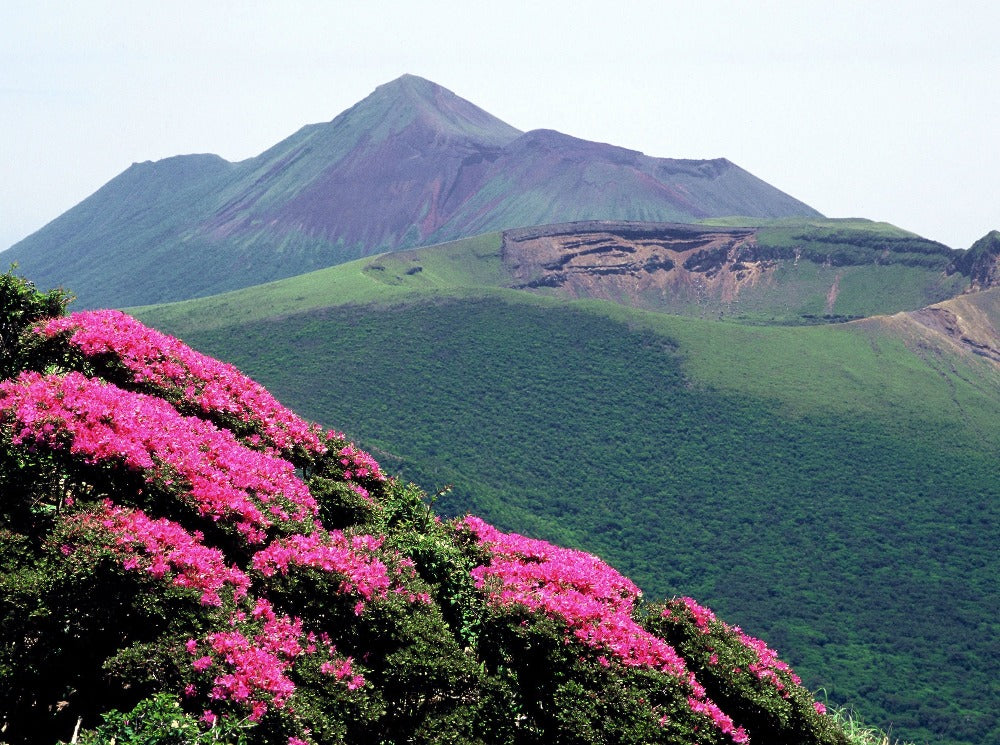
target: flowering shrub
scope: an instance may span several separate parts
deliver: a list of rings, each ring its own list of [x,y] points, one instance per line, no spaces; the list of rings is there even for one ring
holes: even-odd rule
[[[354,672],[352,659],[336,657],[336,649],[328,635],[303,632],[301,619],[276,614],[268,600],[258,599],[250,615],[238,611],[231,620],[234,629],[209,633],[202,644],[190,638],[184,648],[194,658],[190,667],[210,681],[209,700],[234,702],[250,708],[249,721],[257,722],[267,713],[269,706],[283,708],[297,688],[288,675],[297,659],[306,655],[323,657],[319,671],[343,682],[350,691],[364,686],[364,678]],[[185,687],[185,695],[194,696],[199,688],[194,682]],[[216,713],[206,709],[205,715],[209,724],[215,721]]]
[[[636,586],[602,561],[584,552],[562,548],[515,534],[503,534],[477,517],[468,516],[459,524],[461,528],[471,531],[492,554],[490,564],[477,567],[472,572],[478,587],[486,590],[491,601],[502,606],[518,605],[530,610],[541,610],[566,622],[568,634],[588,647],[611,655],[624,666],[652,668],[682,680],[691,690],[687,700],[691,710],[708,718],[720,731],[730,735],[733,742],[741,743],[749,741],[744,729],[734,725],[732,719],[706,697],[705,689],[687,669],[684,660],[669,644],[646,631],[632,617],[640,593]],[[605,656],[598,656],[598,663],[610,664]]]
[[[390,591],[406,595],[410,602],[430,602],[427,593],[413,593],[398,581],[406,574],[413,575],[413,561],[396,556],[396,569],[392,574],[377,552],[386,538],[367,535],[345,536],[342,532],[334,530],[328,533],[318,530],[308,535],[295,535],[274,542],[253,556],[252,567],[268,578],[279,572],[286,575],[291,567],[311,567],[342,576],[340,591],[360,597],[354,607],[356,615],[361,615],[365,602],[375,599],[386,598]]]
[[[169,578],[177,587],[188,587],[200,592],[200,600],[204,605],[219,606],[223,603],[219,591],[227,590],[234,601],[246,597],[249,584],[249,578],[236,567],[227,566],[222,551],[202,545],[203,535],[198,532],[190,533],[180,524],[163,518],[154,521],[140,511],[116,506],[107,500],[98,513],[83,513],[67,520],[69,527],[77,526],[80,531],[87,534],[89,540],[101,540],[117,553],[124,569],[145,572],[158,579]],[[65,555],[70,555],[75,548],[71,543],[63,543],[59,549]]]
[[[0,384],[0,419],[13,429],[12,444],[42,445],[79,456],[88,463],[112,462],[143,473],[148,483],[169,487],[179,479],[184,496],[201,514],[212,519],[237,518],[236,527],[252,544],[264,541],[266,529],[277,523],[302,522],[315,516],[316,504],[305,485],[295,476],[293,466],[285,460],[241,446],[232,434],[196,417],[184,417],[162,399],[130,392],[74,372],[63,375],[45,375],[29,372]]]
[[[367,487],[384,482],[386,478],[377,462],[367,453],[356,448],[354,443],[349,443],[337,451],[337,460],[343,468],[342,477],[349,485],[351,489],[364,499],[371,501],[371,493]]]
[[[825,714],[825,707],[801,686],[801,680],[793,671],[766,643],[747,634],[738,626],[729,625],[690,597],[683,597],[652,608],[645,625],[652,632],[671,641],[696,670],[710,695],[744,723],[752,738],[770,743],[791,743],[805,741],[821,743],[843,743],[843,734]]]
[[[789,665],[778,658],[776,652],[768,647],[765,642],[745,634],[740,627],[729,625],[717,619],[711,610],[700,605],[691,597],[684,597],[680,600],[695,619],[695,625],[705,635],[711,635],[713,626],[731,634],[745,647],[756,655],[756,659],[747,665],[747,670],[760,680],[771,684],[782,697],[787,698],[785,679],[789,680],[796,685],[801,684],[801,679],[792,670]],[[668,607],[663,610],[663,617],[669,617],[674,612]]]
[[[838,731],[773,651],[689,599],[645,607],[638,587],[595,556],[500,531],[472,516],[451,525],[434,516],[419,488],[388,478],[374,458],[341,435],[306,424],[241,373],[115,311],[92,311],[61,318],[62,295],[42,295],[9,274],[0,276],[0,300],[12,311],[0,319],[0,632],[0,727],[5,743],[210,743],[313,745],[325,742],[604,743],[721,745],[754,736],[767,743],[838,743]]]
[[[317,427],[309,425],[282,405],[262,386],[239,372],[235,367],[197,352],[175,338],[147,327],[133,318],[117,310],[92,310],[50,319],[38,328],[38,332],[50,338],[67,333],[67,343],[90,359],[111,359],[121,364],[132,375],[132,381],[159,391],[163,395],[193,404],[206,414],[214,412],[234,415],[239,421],[254,427],[260,434],[255,441],[282,450],[291,450],[298,446],[318,455],[326,451],[325,445]]]

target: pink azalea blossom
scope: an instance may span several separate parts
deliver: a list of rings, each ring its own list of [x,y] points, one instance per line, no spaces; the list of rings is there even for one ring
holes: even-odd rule
[[[405,575],[413,576],[415,572],[412,561],[397,559],[395,571],[391,571],[380,557],[379,551],[384,541],[384,536],[358,535],[348,537],[339,530],[327,531],[316,529],[309,535],[298,534],[276,540],[253,556],[252,567],[268,578],[276,573],[287,574],[291,567],[310,567],[342,576],[340,586],[341,592],[358,595],[361,599],[355,604],[355,614],[360,615],[367,601],[386,598],[390,590],[407,595],[411,602],[430,602],[429,595],[409,592],[400,583]]]
[[[298,445],[318,455],[327,450],[319,427],[308,424],[282,405],[262,386],[241,373],[233,366],[197,352],[175,338],[147,327],[135,319],[117,310],[90,310],[52,319],[39,327],[38,332],[51,338],[62,333],[68,333],[68,343],[87,357],[111,356],[131,372],[135,383],[154,387],[169,397],[176,396],[201,408],[205,413],[218,412],[234,415],[242,421],[259,428],[264,438],[258,436],[256,442],[282,450],[290,450]]]
[[[691,597],[682,597],[681,600],[694,617],[696,626],[705,634],[711,633],[710,624],[716,626],[724,632],[733,634],[748,649],[754,652],[757,659],[748,666],[748,670],[760,680],[768,683],[787,698],[786,685],[778,673],[786,674],[795,685],[801,684],[801,679],[790,666],[779,658],[776,651],[768,647],[764,641],[748,635],[738,626],[732,626],[717,619],[712,611],[700,605]],[[670,610],[666,609],[663,615],[669,615]],[[712,656],[717,661],[717,655]]]
[[[262,598],[255,601],[251,617],[240,624],[243,628],[211,633],[201,642],[189,640],[185,647],[192,656],[201,655],[192,662],[192,668],[201,674],[211,669],[219,672],[212,678],[209,699],[236,702],[249,708],[251,721],[257,721],[265,715],[269,707],[284,708],[296,688],[289,674],[296,661],[308,655],[322,654],[328,658],[320,666],[321,672],[343,682],[350,691],[364,685],[364,678],[354,672],[351,658],[338,658],[334,647],[326,636],[303,631],[301,619],[276,614],[269,601]]]
[[[144,571],[159,579],[170,579],[173,584],[180,587],[189,587],[201,592],[201,603],[218,607],[223,602],[219,592],[226,590],[237,600],[245,596],[249,585],[249,578],[239,568],[227,566],[221,551],[202,545],[202,535],[190,533],[178,523],[165,519],[153,520],[141,511],[116,506],[106,501],[101,511],[76,517],[72,520],[82,527],[97,531],[106,537],[107,544],[119,553],[123,568],[129,571]]]
[[[184,417],[160,398],[127,391],[74,372],[61,376],[29,372],[0,384],[0,419],[14,430],[14,444],[30,442],[57,450],[65,450],[91,464],[116,463],[145,475],[146,481],[180,489],[181,496],[205,516],[215,520],[230,519],[250,543],[261,543],[265,538],[265,531],[277,522],[314,520],[319,511],[315,501],[288,461],[250,449],[238,443],[232,434],[196,417]],[[275,505],[285,512],[287,519],[275,517]]]
[[[470,531],[491,554],[490,562],[471,571],[477,587],[486,592],[491,603],[501,607],[520,606],[532,611],[540,610],[567,623],[567,639],[572,638],[602,653],[597,659],[600,664],[610,664],[605,654],[609,654],[625,666],[655,669],[679,679],[692,692],[687,701],[691,710],[710,719],[715,727],[739,744],[749,741],[746,732],[739,727],[707,697],[705,690],[686,667],[683,659],[671,645],[642,628],[632,617],[640,591],[633,583],[596,557],[581,551],[563,548],[513,533],[503,533],[479,518],[469,515],[459,523],[459,529]]]

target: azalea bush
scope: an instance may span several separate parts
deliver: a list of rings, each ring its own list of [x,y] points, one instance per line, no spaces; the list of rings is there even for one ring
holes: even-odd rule
[[[242,373],[114,310],[64,314],[65,295],[41,292],[9,273],[0,277],[2,378],[0,396],[0,739],[4,743],[276,743],[294,745],[335,742],[580,743],[846,743],[842,731],[774,652],[689,599],[647,605],[633,583],[593,555],[501,531],[473,516],[443,522],[420,489],[387,476],[375,459],[341,434],[303,421]]]

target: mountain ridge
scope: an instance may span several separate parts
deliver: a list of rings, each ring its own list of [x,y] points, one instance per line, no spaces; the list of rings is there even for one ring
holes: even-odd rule
[[[549,130],[520,131],[443,87],[408,74],[383,86],[327,123],[308,125],[255,157],[233,164],[211,155],[179,156],[154,163],[136,163],[89,197],[4,253],[40,286],[71,285],[85,307],[138,305],[201,296],[293,275],[388,250],[435,243],[499,229],[583,219],[686,220],[742,214],[754,217],[819,216],[818,212],[726,160],[697,161],[653,157],[617,146],[590,142]],[[144,208],[130,212],[122,206],[139,202]]]

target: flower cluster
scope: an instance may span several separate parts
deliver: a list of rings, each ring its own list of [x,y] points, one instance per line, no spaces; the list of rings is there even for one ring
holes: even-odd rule
[[[320,666],[320,672],[344,683],[350,691],[365,685],[364,677],[354,672],[352,658],[338,658],[334,646],[327,635],[303,631],[301,619],[276,614],[268,600],[260,599],[256,603],[249,618],[241,611],[232,618],[233,630],[210,633],[202,643],[192,638],[187,641],[186,649],[194,659],[190,665],[195,672],[210,675],[211,685],[208,695],[211,700],[231,701],[249,708],[251,721],[258,721],[267,711],[270,704],[282,709],[296,689],[288,674],[294,662],[299,658],[319,654],[326,657]],[[252,627],[257,631],[250,636],[237,629],[237,625]],[[193,696],[199,689],[192,683],[185,688],[186,695]],[[214,722],[215,714],[208,710],[207,714]]]
[[[393,573],[397,581],[395,585],[389,569],[377,554],[385,538],[368,535],[346,536],[338,530],[327,532],[318,529],[309,535],[297,534],[273,542],[253,556],[252,567],[267,577],[279,572],[285,574],[291,566],[310,567],[342,575],[341,592],[359,595],[361,599],[355,606],[355,613],[359,614],[363,611],[365,602],[386,597],[392,591],[398,594],[405,594],[410,602],[429,602],[430,598],[426,594],[408,592],[399,581],[405,573],[414,573],[412,560],[398,559]]]
[[[704,634],[708,635],[714,631],[712,627],[734,637],[746,648],[754,653],[756,660],[747,666],[748,671],[760,680],[772,684],[784,698],[788,697],[785,681],[779,673],[786,675],[795,685],[801,685],[801,680],[788,664],[778,658],[777,653],[764,642],[747,634],[738,626],[732,626],[718,619],[712,611],[702,606],[690,597],[684,597],[679,600],[693,616],[695,625]],[[663,612],[663,616],[669,616],[672,611],[668,606]],[[717,663],[717,656],[713,655],[712,659]]]
[[[491,603],[506,607],[517,605],[533,611],[540,610],[566,622],[570,635],[591,648],[611,654],[625,666],[651,668],[673,676],[688,686],[691,692],[688,702],[691,710],[709,718],[719,730],[730,735],[735,743],[744,743],[749,739],[745,731],[708,699],[704,688],[687,669],[683,659],[671,645],[642,628],[632,616],[640,592],[634,584],[598,558],[581,551],[557,547],[542,541],[503,533],[473,515],[459,522],[459,528],[470,531],[491,554],[490,564],[474,568],[472,574],[478,587],[486,592]]]
[[[343,467],[343,478],[352,490],[366,500],[371,501],[370,494],[365,484],[370,486],[374,483],[385,482],[386,478],[379,465],[371,455],[357,448],[353,443],[348,443],[337,452],[339,464]]]
[[[197,406],[205,413],[218,412],[230,414],[261,432],[264,445],[287,451],[298,445],[317,455],[327,450],[318,427],[310,425],[282,405],[262,386],[240,372],[233,366],[197,352],[175,338],[148,327],[118,310],[92,310],[51,319],[39,328],[38,332],[50,337],[69,331],[68,343],[87,357],[111,356],[132,373],[134,382],[154,387]]]
[[[92,464],[107,462],[124,464],[127,468],[143,472],[147,482],[180,489],[201,514],[214,519],[234,517],[238,528],[249,542],[260,543],[266,538],[266,530],[277,522],[313,520],[318,512],[316,503],[303,482],[296,477],[293,466],[283,459],[242,446],[231,433],[196,417],[184,417],[162,399],[121,389],[74,372],[61,376],[29,372],[0,384],[0,418],[13,426],[15,444],[28,442],[67,450]]]
[[[177,523],[166,519],[152,519],[142,512],[113,505],[107,500],[99,512],[81,514],[73,519],[80,528],[107,536],[107,544],[116,550],[125,569],[143,571],[157,578],[169,578],[175,586],[192,588],[201,592],[201,603],[211,606],[219,606],[223,603],[219,592],[228,587],[235,601],[246,596],[250,579],[236,567],[227,566],[221,552],[202,543],[203,537],[199,532],[190,533]],[[72,546],[63,545],[64,554],[72,551]]]

